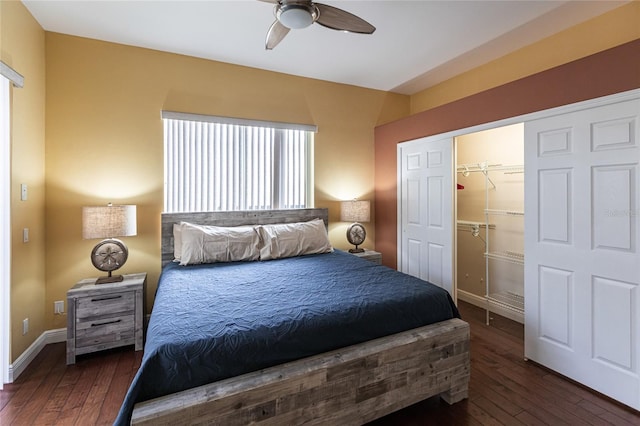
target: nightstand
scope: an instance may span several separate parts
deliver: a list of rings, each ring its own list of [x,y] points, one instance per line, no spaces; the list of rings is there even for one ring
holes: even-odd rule
[[[77,355],[128,345],[135,345],[135,351],[143,350],[143,327],[144,297],[147,274],[143,273],[123,275],[123,281],[114,283],[101,284],[95,285],[96,278],[86,279],[80,281],[67,292],[68,323],[67,328],[67,364],[74,364]]]
[[[364,252],[356,253],[351,253],[351,254],[372,262],[378,264],[382,264],[382,258],[381,253],[371,250],[365,249],[365,251]]]

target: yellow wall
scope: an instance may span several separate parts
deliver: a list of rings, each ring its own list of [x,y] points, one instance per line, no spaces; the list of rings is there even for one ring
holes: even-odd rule
[[[121,271],[125,273],[144,271],[150,273],[147,297],[149,311],[160,270],[160,215],[163,204],[163,158],[161,110],[167,110],[255,119],[314,124],[318,126],[315,142],[315,206],[330,208],[330,222],[339,222],[338,201],[355,197],[371,199],[373,195],[374,167],[374,126],[408,115],[409,100],[406,96],[309,79],[189,57],[52,33],[46,33],[47,98],[46,129],[47,297],[46,306],[53,306],[53,300],[63,300],[66,292],[77,280],[98,274],[89,261],[90,249],[98,242],[81,240],[81,206],[111,202],[136,204],[138,208],[138,236],[122,238],[130,249],[129,259]],[[331,242],[338,248],[348,247],[344,234],[347,224],[337,223],[330,230]],[[46,321],[49,328],[65,327],[64,318],[46,309]],[[364,245],[372,247],[375,240],[372,223],[367,226],[371,236]]]
[[[411,96],[411,114],[427,110],[480,92],[590,55],[640,38],[640,1],[635,0],[625,5],[509,54],[438,84]]]
[[[25,77],[24,88],[12,88],[11,153],[11,224],[12,239],[11,244],[12,257],[11,268],[11,361],[15,360],[44,331],[51,326],[45,318],[45,162],[44,154],[45,134],[45,33],[20,2],[1,1],[0,6],[0,59]],[[20,201],[20,186],[23,182],[28,185],[28,201]],[[30,329],[26,336],[22,336],[22,320],[29,317]],[[22,231],[26,226],[30,231],[30,242],[22,243]]]

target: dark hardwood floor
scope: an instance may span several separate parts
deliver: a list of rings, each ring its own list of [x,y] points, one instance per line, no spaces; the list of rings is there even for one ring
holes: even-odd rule
[[[484,311],[460,301],[460,310],[464,319],[471,324],[471,380],[468,400],[450,406],[434,397],[371,423],[376,426],[391,425],[628,425],[640,426],[640,414],[559,376],[533,363],[523,361],[523,329],[520,324],[494,315],[492,325],[486,327]],[[78,357],[76,365],[66,367],[65,362],[65,343],[58,343],[47,346],[17,380],[0,391],[0,425],[84,425],[112,424],[129,385],[141,361],[142,352],[134,352],[131,347]]]

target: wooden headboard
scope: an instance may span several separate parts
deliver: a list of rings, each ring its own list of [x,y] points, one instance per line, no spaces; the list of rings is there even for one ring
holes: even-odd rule
[[[261,224],[287,223],[302,222],[320,218],[328,227],[328,208],[310,208],[308,209],[269,210],[235,211],[180,213],[162,213],[161,222],[161,258],[163,266],[174,260],[174,248],[173,225],[183,221],[203,225],[228,226],[235,226]]]

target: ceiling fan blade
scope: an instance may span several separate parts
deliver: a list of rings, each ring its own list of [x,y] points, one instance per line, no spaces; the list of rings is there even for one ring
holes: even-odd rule
[[[374,32],[376,28],[365,20],[344,10],[327,5],[318,3],[314,3],[319,13],[316,23],[331,29],[366,34],[370,34]]]
[[[268,3],[277,4],[280,2],[277,0],[258,0],[260,1]]]
[[[288,33],[290,30],[289,28],[283,25],[277,20],[276,20],[269,29],[267,34],[265,47],[267,50],[271,50],[277,46]]]

